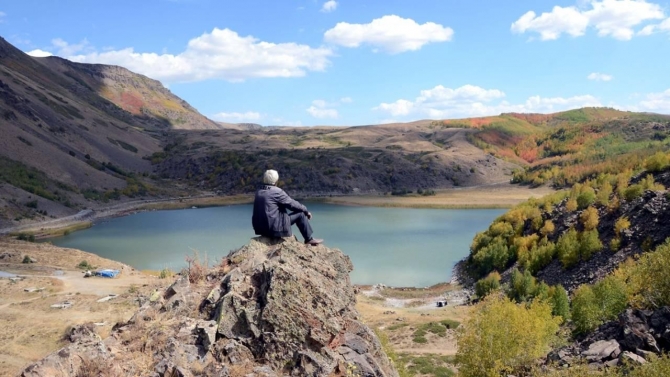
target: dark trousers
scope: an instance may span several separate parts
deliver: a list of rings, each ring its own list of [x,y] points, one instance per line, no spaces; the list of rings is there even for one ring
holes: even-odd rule
[[[291,221],[291,225],[296,224],[299,230],[305,241],[311,240],[313,231],[310,223],[307,217],[303,212],[298,212],[289,214],[289,216]]]

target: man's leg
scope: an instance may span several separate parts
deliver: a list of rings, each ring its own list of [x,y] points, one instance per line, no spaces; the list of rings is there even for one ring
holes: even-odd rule
[[[310,223],[305,214],[301,212],[296,212],[298,213],[293,213],[289,214],[292,225],[296,224],[299,230],[305,241],[311,240],[313,231]]]

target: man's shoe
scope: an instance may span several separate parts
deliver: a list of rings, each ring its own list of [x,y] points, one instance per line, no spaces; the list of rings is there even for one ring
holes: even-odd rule
[[[314,246],[321,244],[325,240],[321,239],[315,239],[313,238],[304,242],[306,243],[304,244]]]

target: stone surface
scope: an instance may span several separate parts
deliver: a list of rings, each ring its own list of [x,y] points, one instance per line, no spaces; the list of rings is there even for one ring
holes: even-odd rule
[[[89,327],[73,329],[70,339],[72,344],[27,368],[21,376],[74,376],[89,366],[85,360],[92,360],[120,376],[142,366],[152,366],[145,375],[164,377],[201,375],[222,376],[344,376],[353,369],[358,376],[398,377],[375,334],[357,319],[354,292],[349,280],[349,273],[353,267],[348,257],[339,251],[322,246],[307,247],[292,238],[279,241],[257,238],[239,250],[229,254],[220,267],[210,271],[204,281],[191,283],[183,276],[161,293],[162,300],[147,300],[128,323],[117,324],[108,338],[103,341]]]

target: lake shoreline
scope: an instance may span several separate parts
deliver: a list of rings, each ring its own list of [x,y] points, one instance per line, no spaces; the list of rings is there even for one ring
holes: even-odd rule
[[[547,187],[534,188],[503,183],[491,185],[438,190],[435,195],[425,196],[414,194],[401,196],[361,194],[353,195],[293,195],[301,201],[349,206],[391,208],[442,209],[507,209],[532,197],[541,197],[555,191]],[[90,210],[84,215],[78,218],[81,213],[63,218],[0,229],[0,235],[16,235],[21,234],[34,235],[36,239],[51,238],[69,234],[74,231],[86,229],[106,219],[121,217],[145,211],[186,209],[195,207],[200,208],[214,207],[253,203],[252,193],[226,196],[207,195],[185,198],[150,199],[117,204]]]

